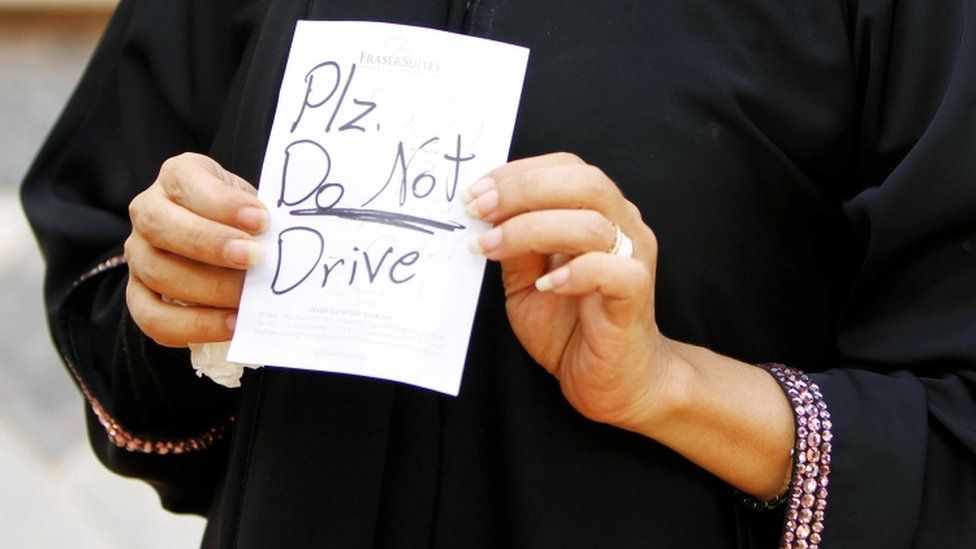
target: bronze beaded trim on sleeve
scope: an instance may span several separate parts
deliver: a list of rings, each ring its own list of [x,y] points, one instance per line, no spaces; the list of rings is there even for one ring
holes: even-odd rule
[[[105,428],[108,439],[116,446],[130,452],[162,455],[191,453],[206,450],[222,439],[236,420],[235,416],[228,416],[222,422],[192,437],[174,439],[142,436],[135,434],[127,429],[108,413],[102,404],[94,395],[81,377],[77,368],[63,351],[62,358],[101,425]],[[72,284],[75,287],[97,275],[126,263],[124,256],[118,255],[103,261],[82,275]]]
[[[87,280],[101,273],[124,264],[127,262],[123,255],[116,255],[101,262],[91,269],[80,276],[73,282],[72,287],[76,287]]]

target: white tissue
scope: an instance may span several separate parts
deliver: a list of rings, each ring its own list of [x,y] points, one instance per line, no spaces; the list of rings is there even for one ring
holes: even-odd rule
[[[198,377],[205,375],[217,383],[226,387],[233,388],[241,387],[240,379],[245,367],[255,369],[261,367],[260,365],[244,364],[228,361],[227,357],[230,341],[196,344],[192,343],[188,344],[191,353],[191,363]]]

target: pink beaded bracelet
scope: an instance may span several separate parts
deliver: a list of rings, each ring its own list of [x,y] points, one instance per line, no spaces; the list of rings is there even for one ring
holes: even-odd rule
[[[771,509],[786,503],[787,507],[780,547],[786,549],[814,549],[820,546],[824,529],[824,521],[827,502],[833,433],[829,411],[818,386],[803,372],[780,364],[766,363],[759,365],[777,380],[790,402],[794,416],[796,437],[792,452],[793,462],[790,484],[784,493],[770,501],[760,502],[747,497],[745,503],[756,510]]]

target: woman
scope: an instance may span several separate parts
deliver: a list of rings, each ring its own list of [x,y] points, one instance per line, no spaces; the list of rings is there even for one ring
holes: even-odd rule
[[[50,266],[46,293],[55,339],[90,403],[91,444],[109,468],[151,481],[167,508],[209,517],[204,546],[689,546],[970,547],[976,540],[976,253],[973,242],[976,195],[976,3],[870,2],[570,2],[487,0],[186,2],[122,3],[79,89],[25,182],[24,201]],[[182,345],[230,337],[251,235],[263,229],[264,214],[249,187],[257,179],[294,22],[300,18],[381,20],[447,29],[528,46],[533,49],[512,150],[513,159],[469,188],[470,211],[495,225],[472,246],[490,259],[460,395],[457,399],[377,380],[273,369],[249,373],[239,394],[194,378]],[[611,253],[618,228],[634,242],[633,255]],[[204,305],[187,310],[165,302],[162,295]]]

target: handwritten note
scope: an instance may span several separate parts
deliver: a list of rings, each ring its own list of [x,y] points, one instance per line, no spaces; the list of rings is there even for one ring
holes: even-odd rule
[[[457,395],[485,262],[467,251],[467,242],[487,226],[465,216],[458,191],[491,169],[506,161],[528,56],[525,48],[446,32],[383,23],[302,21],[297,24],[262,171],[258,195],[271,213],[270,229],[257,240],[266,254],[262,262],[248,271],[229,359],[238,362],[352,374],[397,381]]]

